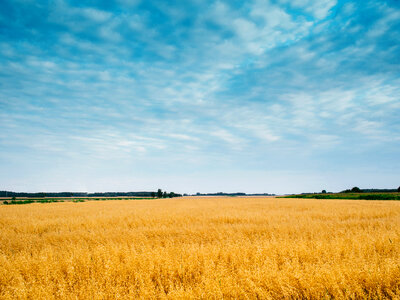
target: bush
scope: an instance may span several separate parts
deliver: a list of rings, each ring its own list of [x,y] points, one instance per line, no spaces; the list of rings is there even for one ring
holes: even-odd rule
[[[360,193],[363,191],[361,189],[357,187],[353,187],[351,190],[351,192],[356,193]]]
[[[85,200],[81,199],[74,199],[72,202],[76,203],[81,202],[85,202]]]

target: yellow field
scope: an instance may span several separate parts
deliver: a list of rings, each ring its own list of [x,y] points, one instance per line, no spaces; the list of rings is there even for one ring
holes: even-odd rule
[[[364,201],[256,198],[176,198],[162,200],[85,202],[0,206],[0,298],[65,299],[167,298],[263,298],[400,298],[400,201]]]

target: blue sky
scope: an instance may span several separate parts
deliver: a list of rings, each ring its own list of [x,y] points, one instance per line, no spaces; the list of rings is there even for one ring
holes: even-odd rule
[[[400,1],[277,0],[231,1],[146,1],[142,0],[78,1],[57,1],[2,0],[0,8],[0,189],[19,191],[131,191],[163,189],[185,193],[227,191],[285,193],[327,190],[336,191],[355,186],[363,188],[398,188],[400,180]]]

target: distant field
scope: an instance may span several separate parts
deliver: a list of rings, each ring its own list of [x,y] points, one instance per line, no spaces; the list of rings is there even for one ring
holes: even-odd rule
[[[0,207],[0,299],[48,299],[193,298],[208,299],[212,298],[265,299],[290,298],[363,298],[400,298],[400,202],[390,201],[327,200],[271,198],[191,197],[145,201],[98,201],[16,205],[4,205]]]
[[[280,197],[281,198],[298,198],[329,199],[343,199],[366,200],[400,200],[400,193],[328,193],[322,194],[305,194],[291,195]]]
[[[45,198],[28,198],[24,197],[13,199],[8,197],[6,198],[0,198],[2,204],[9,205],[16,205],[36,203],[49,203],[66,202],[70,201],[71,202],[76,202],[95,201],[118,200],[150,200],[155,198],[143,197],[71,197],[65,198],[61,197]]]

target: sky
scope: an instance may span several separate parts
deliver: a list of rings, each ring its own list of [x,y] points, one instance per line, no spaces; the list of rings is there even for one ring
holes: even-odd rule
[[[36,192],[41,191],[150,191],[158,189],[183,193],[209,192],[292,193],[341,190],[355,186],[362,188],[397,188],[400,184],[400,1],[272,0],[228,1],[189,0],[185,1],[145,0],[70,1],[2,0],[0,4],[0,190]]]

